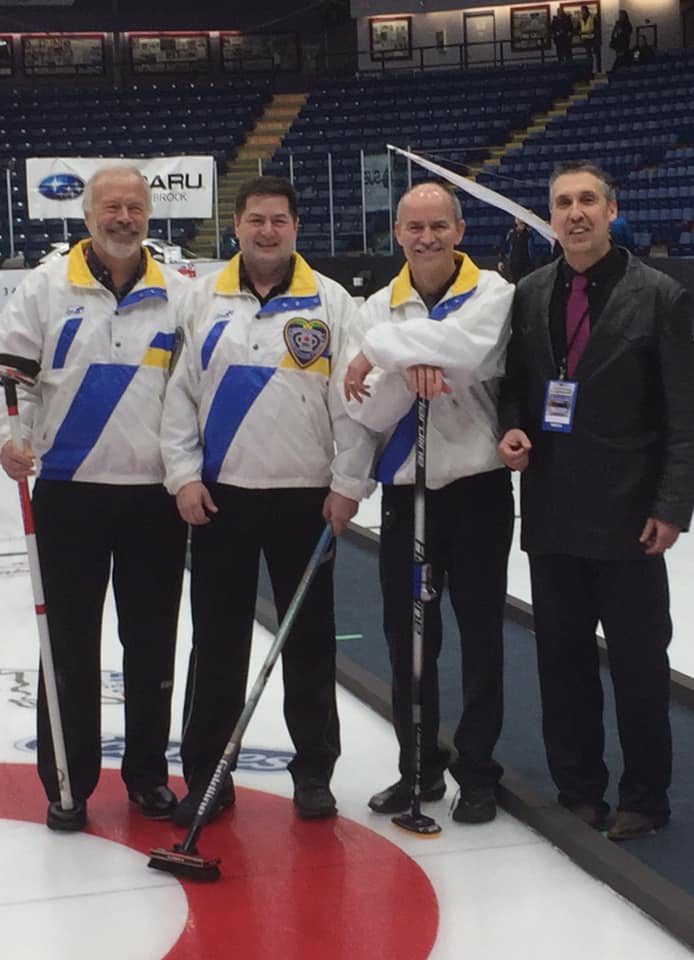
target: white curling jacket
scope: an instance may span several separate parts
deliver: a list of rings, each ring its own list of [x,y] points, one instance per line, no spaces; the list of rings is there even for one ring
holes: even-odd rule
[[[167,390],[162,429],[162,449],[166,470],[166,487],[174,495],[190,481],[216,482],[253,489],[328,487],[358,501],[375,486],[369,478],[376,444],[374,438],[347,415],[340,397],[348,338],[358,313],[350,296],[340,285],[312,270],[299,254],[294,254],[294,272],[288,291],[261,306],[255,295],[240,286],[240,255],[236,255],[222,271],[192,281],[184,302],[184,350]]]
[[[497,452],[498,435],[497,406],[499,382],[504,373],[506,349],[510,333],[510,314],[514,288],[494,272],[480,270],[466,255],[454,254],[461,265],[455,281],[431,313],[411,283],[408,264],[388,286],[373,294],[361,308],[361,340],[352,341],[351,356],[360,349],[375,367],[366,379],[372,396],[344,402],[351,417],[382,436],[375,471],[376,479],[385,484],[414,484],[415,399],[406,380],[406,368],[419,364],[440,367],[452,392],[431,400],[427,439],[427,486],[436,490],[457,479],[503,467]]]
[[[186,282],[175,270],[156,263],[147,250],[145,274],[119,305],[114,295],[96,280],[89,269],[85,255],[87,240],[72,247],[67,256],[34,269],[23,281],[0,315],[0,352],[36,360],[42,368],[35,388],[21,389],[19,397],[23,436],[30,441],[37,459],[37,475],[45,479],[117,484],[141,484],[162,483],[164,475],[159,439],[164,394],[176,340],[176,309]],[[5,424],[2,441],[10,436]]]

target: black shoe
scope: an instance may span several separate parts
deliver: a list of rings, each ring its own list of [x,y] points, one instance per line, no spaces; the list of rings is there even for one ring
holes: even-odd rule
[[[177,799],[174,793],[164,784],[144,791],[128,791],[128,797],[132,803],[138,806],[143,817],[154,820],[165,820],[170,818],[177,805]]]
[[[488,822],[494,820],[497,812],[497,808],[494,788],[487,786],[461,788],[460,795],[452,814],[453,820],[460,823],[476,824]]]
[[[666,825],[669,819],[668,814],[655,815],[647,814],[637,811],[619,810],[613,823],[607,831],[607,837],[614,841],[621,841],[638,838],[649,834]]]
[[[171,819],[176,826],[187,827],[192,824],[208,785],[204,785],[196,787],[191,787],[188,794],[179,802],[172,815]],[[208,824],[225,810],[233,806],[235,802],[235,791],[233,781],[230,776],[222,787],[207,817]]]
[[[603,804],[587,803],[583,803],[569,808],[572,813],[590,827],[599,830],[603,830],[606,825],[606,821],[608,810],[603,809]]]
[[[320,819],[333,817],[337,815],[336,801],[327,784],[323,781],[316,778],[311,778],[295,784],[293,801],[297,808],[299,816],[305,819]]]
[[[606,828],[608,815],[610,810],[609,805],[603,801],[576,801],[566,802],[560,799],[559,803],[571,812],[588,826],[602,832]]]
[[[410,808],[412,800],[412,786],[406,779],[401,779],[382,791],[372,796],[368,802],[368,806],[375,812],[383,814],[392,814],[404,812]],[[435,780],[423,783],[420,792],[420,800],[426,802],[434,802],[440,800],[445,795],[446,787],[443,775],[439,775]]]
[[[72,832],[82,830],[86,826],[87,814],[87,804],[86,800],[75,800],[74,805],[72,810],[63,810],[60,801],[55,801],[48,804],[46,821],[48,828],[55,831]]]

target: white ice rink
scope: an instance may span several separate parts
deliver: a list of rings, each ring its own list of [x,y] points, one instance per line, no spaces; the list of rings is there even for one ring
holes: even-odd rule
[[[0,785],[5,794],[0,809],[0,957],[9,960],[154,960],[165,957],[210,960],[221,958],[368,960],[390,956],[395,960],[482,958],[497,960],[678,960],[692,954],[606,886],[592,879],[541,837],[502,811],[492,824],[471,827],[455,824],[449,817],[452,783],[445,799],[425,809],[444,826],[439,839],[423,840],[402,832],[367,809],[367,796],[396,777],[394,740],[389,725],[345,691],[338,692],[344,749],[333,782],[341,820],[294,829],[290,775],[267,764],[238,770],[235,780],[241,788],[236,810],[215,823],[201,841],[208,854],[223,842],[244,855],[223,860],[223,884],[202,889],[147,869],[146,844],[121,785],[94,795],[89,809],[96,833],[56,836],[40,823],[45,807],[38,780],[32,777],[37,642],[29,581],[22,554],[14,485],[0,480],[0,506],[2,642],[0,646]],[[417,904],[407,901],[406,875],[432,891],[423,922],[431,924],[433,945],[425,950],[413,940],[389,954],[378,941],[365,941],[354,900],[370,888],[388,903],[387,925],[394,929],[416,917]],[[280,670],[272,677],[248,731],[244,749],[275,761],[292,751],[281,713]],[[113,751],[123,730],[120,696],[120,656],[110,595],[103,642],[103,732]],[[278,851],[271,896],[263,895],[254,873],[256,860],[271,869],[247,825],[261,815],[263,793],[282,815],[272,817],[257,835]],[[178,742],[190,628],[187,596],[181,613],[172,740]],[[339,899],[331,901],[327,940],[311,941],[311,924],[321,916],[321,897],[335,871],[335,842],[340,846]],[[255,932],[252,946],[231,948],[223,933],[223,914],[235,904]],[[268,647],[269,635],[259,626],[254,638],[252,677]],[[311,908],[301,913],[293,900],[311,887]],[[387,851],[400,858],[396,874],[386,873]],[[280,915],[281,933],[265,938],[257,932],[270,928]],[[280,853],[291,842],[295,858],[286,868]],[[291,922],[284,921],[284,901],[292,902]],[[118,769],[118,758],[105,758],[103,767]],[[349,846],[362,845],[358,856]]]

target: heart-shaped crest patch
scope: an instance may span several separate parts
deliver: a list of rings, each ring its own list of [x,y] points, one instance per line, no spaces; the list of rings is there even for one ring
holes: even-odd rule
[[[293,318],[288,321],[284,328],[284,337],[287,348],[294,361],[302,368],[306,368],[327,352],[330,342],[330,331],[326,323],[318,319]]]

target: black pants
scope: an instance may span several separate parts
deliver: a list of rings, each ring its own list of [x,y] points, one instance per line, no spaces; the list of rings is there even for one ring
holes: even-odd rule
[[[560,64],[563,63],[572,62],[573,58],[572,45],[572,41],[570,37],[568,39],[558,40],[556,42],[556,49],[557,59]]]
[[[462,658],[463,712],[454,737],[458,756],[450,770],[461,785],[495,785],[503,772],[492,756],[501,728],[503,711],[503,615],[506,592],[506,572],[513,527],[513,502],[508,471],[499,470],[455,481],[440,490],[426,491],[426,558],[432,565],[433,584],[440,594],[447,573],[450,596],[459,629]],[[400,748],[399,766],[402,777],[412,776],[411,678],[412,674],[413,486],[383,486],[380,569],[384,606],[384,627],[393,673],[392,697],[394,725]],[[422,685],[422,781],[431,780],[449,764],[448,754],[438,747],[439,715],[438,658],[443,638],[439,598],[426,604]]]
[[[39,552],[72,791],[76,799],[88,798],[97,784],[101,762],[101,688],[100,657],[103,604],[111,570],[123,656],[125,711],[125,751],[121,776],[131,790],[141,790],[167,783],[166,751],[168,743],[177,621],[184,563],[186,529],[177,512],[175,502],[160,485],[120,485],[37,480],[33,498]],[[57,800],[59,796],[43,679],[40,674],[38,706],[38,768],[48,799]]]
[[[595,38],[594,39],[584,40],[582,42],[584,49],[589,60],[592,71],[593,65],[593,58],[595,58],[595,71],[599,73],[601,70],[601,43],[599,39]]]
[[[201,786],[209,781],[244,705],[255,609],[260,551],[265,554],[279,620],[283,618],[325,524],[321,510],[327,489],[248,490],[214,483],[209,490],[219,510],[209,524],[193,528],[191,596],[194,633],[186,691],[182,751],[184,775],[190,787]],[[331,559],[319,568],[283,650],[284,716],[297,753],[289,767],[295,782],[314,776],[328,782],[340,750],[339,730],[335,689],[335,664],[336,650]]]
[[[549,767],[562,803],[601,802],[608,782],[608,772],[604,763],[603,698],[595,633],[598,621],[602,621],[615,695],[619,734],[625,766],[619,785],[619,808],[657,815],[669,813],[667,793],[671,777],[671,740],[669,718],[669,666],[667,650],[672,634],[666,569],[663,558],[636,555],[609,562],[559,555],[530,555],[530,566],[543,712],[543,730]]]

